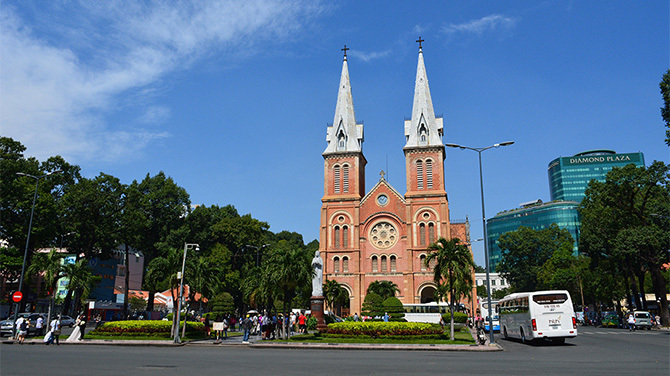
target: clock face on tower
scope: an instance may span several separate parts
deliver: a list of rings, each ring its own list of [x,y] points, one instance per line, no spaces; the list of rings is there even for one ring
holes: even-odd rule
[[[386,195],[382,194],[377,197],[377,203],[381,206],[385,206],[388,202],[388,198]]]
[[[398,237],[398,232],[394,226],[390,223],[386,222],[380,222],[374,225],[370,231],[369,238],[371,243],[375,248],[380,249],[387,249],[391,247],[397,243]]]

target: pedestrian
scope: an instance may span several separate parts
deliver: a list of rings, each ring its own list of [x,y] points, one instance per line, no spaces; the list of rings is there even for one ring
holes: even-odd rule
[[[209,314],[206,314],[204,320],[204,326],[207,338],[210,338],[211,336],[211,328],[209,318]],[[220,321],[217,317],[217,322]]]
[[[50,326],[52,337],[48,343],[47,341],[47,345],[54,342],[55,340],[56,345],[59,345],[59,336],[61,333],[61,320],[60,322],[61,317],[59,314],[55,319],[51,321]]]
[[[389,320],[389,316],[387,312],[386,311],[383,317],[383,321],[385,322],[388,322]]]
[[[79,339],[80,341],[84,339],[85,331],[87,322],[84,313],[80,314],[80,324],[79,322],[80,329],[80,335]]]
[[[251,328],[253,324],[250,318],[250,314],[247,314],[245,319],[243,320],[242,324],[242,328],[244,332],[243,339],[243,343],[247,344],[249,343],[248,341]]]
[[[299,317],[298,318],[299,331],[303,334],[307,333],[306,326],[306,317],[304,314],[304,312],[301,312]]]
[[[15,327],[14,340],[18,340],[19,339],[19,335],[20,327],[24,320],[24,318],[23,316],[19,316],[17,320],[15,322]]]
[[[353,317],[353,321],[355,322],[359,322],[360,320],[360,319],[357,313],[355,313]]]
[[[36,335],[44,335],[44,319],[42,315],[41,315],[37,318],[35,326],[36,330]]]
[[[224,340],[227,340],[227,333],[229,325],[229,318],[224,317],[223,320],[223,326]]]
[[[26,335],[27,335],[30,324],[29,320],[26,318],[22,318],[19,325],[18,338],[19,344],[23,344],[25,340]]]
[[[633,313],[631,312],[628,317],[627,322],[629,327],[629,331],[635,331],[635,318]]]

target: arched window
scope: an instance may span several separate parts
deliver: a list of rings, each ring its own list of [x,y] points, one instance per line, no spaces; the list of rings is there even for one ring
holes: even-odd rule
[[[422,222],[419,226],[419,232],[420,244],[421,246],[425,246],[427,244],[425,243],[426,237],[426,233],[425,224],[423,223]]]
[[[426,169],[426,185],[427,189],[433,189],[432,160],[429,159],[425,161]]]
[[[333,260],[333,263],[334,273],[339,273],[340,267],[340,261],[339,257],[335,257]]]
[[[420,145],[426,145],[427,143],[428,133],[424,123],[423,125],[423,122],[420,126],[419,131],[419,141]]]
[[[420,258],[420,270],[422,271],[426,271],[427,269],[425,263],[426,256],[425,255],[421,255]]]
[[[349,260],[347,256],[344,256],[342,260],[342,265],[343,273],[347,273],[349,272],[348,263],[349,265]]]
[[[433,223],[429,223],[428,227],[429,229],[429,243],[431,244],[435,242],[435,227]]]
[[[345,150],[346,142],[346,138],[344,133],[342,129],[340,129],[340,130],[337,137],[338,139],[337,149],[341,151],[341,150]]]
[[[349,166],[347,165],[343,165],[342,170],[342,191],[345,193],[350,192],[348,191],[349,183]]]
[[[390,271],[392,272],[396,272],[396,257],[397,256],[393,255],[391,256],[390,257]]]
[[[423,163],[421,160],[417,160],[419,161],[416,161],[417,184],[417,189],[423,189]]]
[[[372,271],[374,272],[378,272],[378,260],[377,256],[373,256],[372,259]]]
[[[335,226],[334,231],[334,246],[335,248],[339,248],[340,246],[340,230],[339,226]]]
[[[387,257],[385,256],[381,256],[381,270],[382,272],[386,272],[387,270]]]
[[[342,246],[343,248],[347,248],[349,247],[348,240],[348,233],[349,231],[348,226],[343,226],[342,231]]]
[[[339,165],[335,165],[334,168],[334,193],[340,193],[340,167]]]

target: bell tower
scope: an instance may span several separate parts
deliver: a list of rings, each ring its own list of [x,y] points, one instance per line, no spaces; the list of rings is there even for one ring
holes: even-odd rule
[[[320,237],[320,249],[324,262],[325,279],[341,278],[342,286],[353,296],[360,294],[360,209],[361,201],[365,193],[365,167],[367,162],[362,152],[363,136],[363,124],[358,124],[355,117],[346,53],[348,49],[345,44],[343,62],[335,112],[333,123],[328,125],[326,138],[327,146],[323,153],[324,163],[324,194],[322,198]]]

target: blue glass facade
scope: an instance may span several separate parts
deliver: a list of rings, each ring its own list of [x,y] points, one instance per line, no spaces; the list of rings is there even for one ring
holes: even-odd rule
[[[548,172],[551,200],[554,201],[560,200],[581,202],[588,184],[593,179],[603,182],[607,173],[614,167],[622,167],[631,163],[639,167],[644,167],[644,156],[642,152],[634,153],[619,154],[610,150],[596,150],[579,153],[571,157],[563,157],[553,160],[548,166]]]
[[[513,231],[523,226],[536,230],[544,229],[555,223],[561,228],[569,231],[575,241],[574,246],[574,253],[578,255],[578,244],[580,223],[578,209],[579,203],[574,201],[557,201],[559,202],[541,203],[500,213],[487,221],[487,238],[489,249],[489,263],[491,271],[495,271],[497,265],[502,259],[502,251],[498,244],[498,240],[501,235],[509,231]]]

